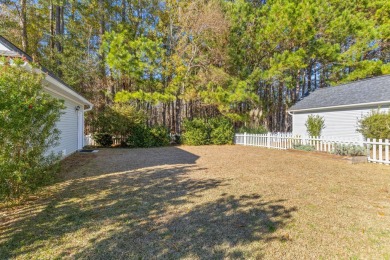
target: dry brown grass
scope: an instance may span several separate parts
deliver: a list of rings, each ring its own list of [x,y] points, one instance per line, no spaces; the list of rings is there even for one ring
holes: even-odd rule
[[[351,165],[337,157],[321,154],[304,152],[268,150],[260,148],[233,146],[210,146],[206,147],[176,147],[149,149],[112,149],[102,150],[96,155],[78,154],[64,162],[62,181],[45,189],[39,198],[11,208],[0,208],[0,259],[8,258],[25,259],[71,258],[110,259],[114,258],[131,259],[179,258],[196,259],[216,258],[247,259],[271,258],[276,259],[339,258],[390,259],[390,167],[370,164]]]

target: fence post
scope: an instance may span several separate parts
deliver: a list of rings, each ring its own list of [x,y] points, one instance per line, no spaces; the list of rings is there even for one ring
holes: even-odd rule
[[[247,141],[246,136],[247,138],[247,134],[245,131],[244,136],[244,146],[248,145],[247,144]]]
[[[371,156],[370,140],[370,138],[366,139],[365,146],[366,144],[366,150],[368,161],[370,160]]]
[[[267,134],[267,148],[271,148],[271,134],[269,131]]]

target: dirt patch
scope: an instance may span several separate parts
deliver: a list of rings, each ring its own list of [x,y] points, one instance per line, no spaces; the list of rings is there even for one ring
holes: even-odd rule
[[[181,258],[194,259],[251,259],[342,258],[385,259],[390,257],[390,167],[372,164],[352,165],[334,155],[296,151],[282,151],[240,146],[213,146],[191,147],[182,146],[150,149],[102,149],[99,153],[76,155],[63,162],[62,172],[64,180],[48,188],[43,198],[20,206],[3,210],[0,226],[0,258],[29,259],[33,258],[142,259],[177,259]]]
[[[81,177],[78,171],[76,171],[90,162],[98,156],[97,153],[76,153],[74,154],[73,154],[61,161],[60,165],[60,169],[59,178],[63,180],[70,179],[77,177]]]

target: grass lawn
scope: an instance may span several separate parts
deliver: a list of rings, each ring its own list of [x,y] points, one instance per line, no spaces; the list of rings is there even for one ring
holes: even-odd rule
[[[64,162],[60,181],[20,205],[11,207],[0,206],[0,259],[14,258],[19,259],[79,258],[96,259],[155,259],[159,258],[214,259],[257,259],[261,258],[284,259],[320,258],[365,259],[390,259],[390,167],[372,164],[351,165],[335,156],[308,152],[270,150],[252,147],[228,146],[187,147],[183,146],[151,149],[105,149],[96,154],[78,154],[69,158]]]

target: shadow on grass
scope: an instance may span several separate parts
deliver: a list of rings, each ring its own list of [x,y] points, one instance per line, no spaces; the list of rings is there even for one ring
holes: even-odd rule
[[[85,153],[87,154],[78,153],[71,157],[66,159],[64,167],[66,171],[69,165],[73,165],[86,164],[81,161],[91,161],[84,170],[83,172],[74,171],[75,175],[70,175],[66,173],[67,176],[62,176],[66,179],[72,178],[71,179],[83,178],[87,176],[96,176],[116,172],[122,172],[148,168],[152,167],[174,165],[195,165],[199,157],[180,148],[171,146],[172,147],[146,148],[137,148],[133,149],[127,148],[100,148],[98,153]]]
[[[282,201],[264,201],[257,193],[244,196],[221,194],[217,197],[210,197],[209,193],[229,184],[227,179],[191,178],[191,172],[201,170],[194,164],[197,156],[184,151],[182,155],[176,147],[175,155],[166,165],[158,162],[167,158],[156,159],[145,149],[138,150],[137,162],[132,161],[132,156],[123,154],[123,165],[117,167],[115,172],[104,174],[98,170],[90,177],[75,179],[62,184],[63,188],[51,200],[15,213],[15,220],[3,226],[4,231],[0,235],[3,240],[0,245],[0,259],[16,257],[25,257],[29,254],[36,257],[67,257],[95,259],[170,258],[194,257],[201,258],[245,258],[244,246],[256,241],[267,241],[271,239],[282,239],[274,235],[274,231],[285,226],[291,220],[291,214],[296,208],[288,209],[281,205]],[[101,154],[97,159],[100,164],[110,163],[110,158]],[[35,207],[43,209],[37,213],[29,215],[29,211],[33,211]],[[138,161],[144,161],[144,168]]]

